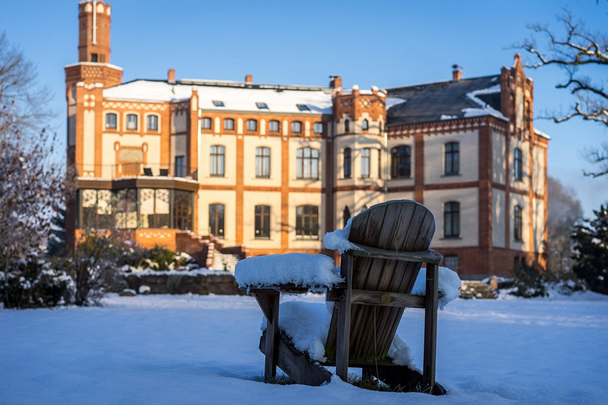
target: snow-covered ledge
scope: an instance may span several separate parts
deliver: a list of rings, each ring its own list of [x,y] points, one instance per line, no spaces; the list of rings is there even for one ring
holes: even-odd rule
[[[239,261],[235,268],[235,276],[240,288],[259,288],[284,285],[313,288],[320,287],[331,287],[345,280],[339,276],[332,258],[325,255],[317,254],[291,253],[287,254],[252,257]]]

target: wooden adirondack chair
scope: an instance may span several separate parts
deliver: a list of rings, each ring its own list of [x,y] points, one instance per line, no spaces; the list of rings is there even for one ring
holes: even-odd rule
[[[346,251],[341,258],[341,274],[347,282],[328,291],[327,300],[335,303],[325,349],[327,360],[323,365],[336,367],[336,374],[346,381],[349,366],[363,368],[364,376],[374,375],[390,386],[399,387],[405,391],[418,390],[442,395],[445,391],[435,380],[436,343],[438,295],[437,286],[438,266],[443,256],[429,248],[435,229],[434,215],[425,207],[413,201],[401,200],[378,204],[353,218],[349,240],[361,249]],[[265,381],[275,378],[277,365],[298,384],[319,385],[331,379],[331,373],[294,347],[287,336],[278,329],[279,305],[280,292],[295,292],[293,286],[279,285],[252,290],[267,320],[267,328],[260,341],[260,349],[265,355]],[[425,308],[424,354],[423,374],[393,363],[387,356],[405,307]],[[427,264],[426,296],[410,294],[422,263]]]

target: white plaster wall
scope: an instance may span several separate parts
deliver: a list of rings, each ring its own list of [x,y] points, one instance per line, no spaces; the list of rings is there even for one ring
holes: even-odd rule
[[[362,135],[348,135],[342,136],[335,139],[334,153],[335,171],[338,186],[357,185],[375,185],[384,184],[380,181],[380,176],[378,164],[378,155],[383,153],[383,141],[382,137]],[[370,148],[370,178],[361,178],[362,169],[361,150],[364,148]],[[344,165],[343,152],[346,147],[351,148],[351,178],[344,178]],[[382,176],[386,175],[382,172]]]
[[[353,217],[361,212],[367,205],[367,209],[371,206],[385,201],[385,196],[383,192],[379,192],[377,191],[373,192],[362,190],[356,190],[354,191],[343,191],[335,193],[335,203],[336,209],[334,221],[336,229],[339,229],[343,227],[343,211],[345,206],[348,206],[352,218]],[[389,198],[392,199],[399,199],[400,197],[395,198]]]
[[[505,191],[494,188],[492,190],[492,232],[493,246],[502,248],[506,248],[505,239],[506,224],[507,216],[505,210],[506,209],[505,202]]]
[[[402,138],[388,138],[388,150],[384,153],[383,160],[384,171],[382,175],[385,178],[389,179],[389,187],[414,186],[416,161],[415,158],[415,143],[414,137],[404,137]],[[390,153],[391,149],[401,145],[406,145],[410,146],[411,156],[411,177],[403,179],[390,179],[390,172],[391,158]]]
[[[94,110],[84,110],[84,122],[83,145],[83,171],[93,171],[95,168],[95,112]]]
[[[146,166],[151,167],[154,174],[158,176],[160,168],[161,139],[160,135],[153,135],[141,136],[136,134],[130,135],[125,135],[121,136],[116,133],[104,133],[102,136],[102,161],[103,165],[102,176],[105,178],[113,178],[115,173],[116,155],[114,146],[117,141],[121,146],[125,146],[141,148],[144,143],[148,145]]]
[[[243,237],[244,243],[247,248],[281,248],[281,192],[263,192],[245,191],[243,199],[244,205],[244,212]],[[255,205],[266,205],[270,206],[270,239],[255,239]]]
[[[288,216],[289,220],[289,249],[319,249],[323,248],[322,239],[327,231],[325,225],[325,210],[322,209],[325,203],[325,196],[320,193],[289,193],[289,211]],[[296,207],[301,205],[315,205],[319,207],[319,240],[297,239],[295,230],[296,220]]]
[[[543,195],[545,194],[545,175],[544,177],[545,169],[545,157],[546,149],[539,147],[535,147],[532,152],[533,158],[533,169],[532,173],[533,183],[533,190],[536,194]]]
[[[510,248],[513,250],[530,251],[533,241],[533,235],[530,235],[529,228],[530,230],[529,209],[529,197],[513,193],[512,193],[510,195],[510,211],[508,216],[509,220],[510,234]],[[514,209],[517,204],[522,208],[522,237],[523,241],[515,241],[514,224]]]
[[[544,240],[545,220],[545,208],[544,201],[540,199],[534,199],[533,203],[534,209],[534,221],[533,225],[534,239],[533,247],[534,245],[534,251],[539,253],[546,252],[545,239]]]
[[[389,192],[386,197],[386,201],[393,200],[402,200],[400,199],[409,200],[414,200],[414,192]]]
[[[323,185],[325,165],[325,143],[321,140],[297,138],[294,137],[289,139],[289,187],[322,187]],[[297,174],[296,167],[297,163],[296,154],[297,149],[305,147],[308,147],[319,150],[319,180],[309,179],[297,179]]]
[[[529,188],[530,174],[531,165],[529,151],[530,145],[528,141],[511,138],[509,162],[508,170],[510,170],[510,179],[511,187],[521,190],[527,191]],[[514,154],[515,148],[519,148],[522,152],[523,160],[522,168],[523,172],[522,181],[516,181],[514,175]]]
[[[196,228],[199,235],[209,235],[209,204],[224,204],[225,208],[224,225],[224,243],[229,246],[235,244],[236,220],[236,191],[226,190],[198,190],[199,200],[198,225]]]
[[[477,129],[464,132],[444,134],[438,134],[424,135],[424,145],[425,167],[424,180],[425,184],[441,184],[459,182],[477,181],[479,178],[479,137]],[[459,142],[459,164],[460,174],[456,175],[444,176],[445,166],[444,160],[445,158],[444,145],[449,142]]]
[[[497,131],[492,131],[492,181],[496,183],[502,184],[506,184],[506,141],[505,134]]]
[[[435,217],[437,227],[432,244],[433,248],[448,247],[464,247],[477,246],[479,242],[478,227],[479,229],[479,190],[476,188],[462,188],[464,189],[438,190],[425,191],[424,198],[424,203],[431,211]],[[460,238],[456,239],[444,239],[443,216],[444,204],[450,201],[460,202]]]
[[[280,137],[272,137],[244,136],[244,186],[264,186],[281,187],[282,152],[282,141]],[[270,178],[256,178],[256,147],[266,147],[270,148]]]
[[[212,135],[202,134],[199,146],[199,182],[211,185],[236,185],[236,135]],[[225,168],[224,177],[210,176],[210,147],[214,145],[221,145],[225,147]]]

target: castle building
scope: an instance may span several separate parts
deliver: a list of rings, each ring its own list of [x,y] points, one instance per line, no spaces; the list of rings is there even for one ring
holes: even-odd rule
[[[547,136],[533,128],[533,81],[525,76],[519,56],[497,75],[464,80],[457,66],[450,81],[387,89],[343,89],[341,76],[332,76],[329,87],[256,84],[250,74],[241,82],[178,79],[172,68],[165,79],[122,82],[122,69],[110,63],[111,6],[107,3],[86,1],[79,5],[79,62],[65,67],[68,123],[68,164],[76,169],[76,196],[68,206],[68,232],[74,241],[84,229],[116,227],[128,231],[138,243],[149,248],[156,244],[193,253],[201,248],[209,265],[213,250],[252,255],[293,252],[323,252],[322,235],[343,226],[350,217],[376,203],[392,199],[413,199],[426,205],[436,215],[437,229],[432,246],[445,256],[445,264],[469,278],[504,273],[523,263],[545,268],[545,244],[547,236]]]

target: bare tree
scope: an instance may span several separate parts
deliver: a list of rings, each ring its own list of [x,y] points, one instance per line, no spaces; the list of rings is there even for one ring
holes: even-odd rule
[[[533,62],[525,66],[533,69],[553,65],[562,68],[566,73],[567,79],[555,87],[569,90],[576,100],[567,113],[553,116],[554,122],[559,123],[567,121],[575,117],[579,117],[587,121],[595,122],[608,127],[608,92],[604,88],[604,81],[587,75],[583,73],[603,66],[608,67],[608,35],[597,32],[592,32],[587,29],[582,21],[576,21],[569,10],[564,10],[564,14],[557,17],[562,24],[564,32],[560,34],[553,31],[546,25],[535,24],[528,27],[534,32],[534,37],[528,39],[516,47],[524,50],[533,56]],[[584,174],[595,178],[608,174],[608,143],[604,143],[601,147],[587,153],[589,160],[598,165],[599,170]],[[544,46],[538,47],[536,40],[537,35],[548,41]]]
[[[51,232],[51,224],[55,211],[62,204],[63,194],[63,175],[59,163],[53,163],[53,145],[56,139],[51,133],[48,123],[53,114],[47,107],[50,96],[45,88],[38,85],[36,73],[33,66],[18,49],[10,45],[4,34],[0,34],[0,271],[6,273],[11,260],[24,258],[31,249],[44,247]]]

